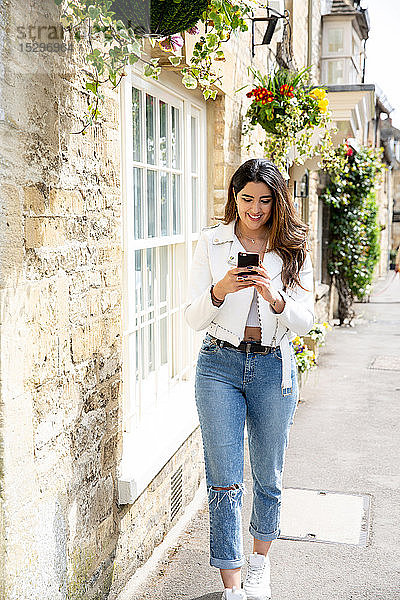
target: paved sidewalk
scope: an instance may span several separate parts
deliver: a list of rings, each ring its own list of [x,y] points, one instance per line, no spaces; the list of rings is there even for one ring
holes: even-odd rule
[[[307,488],[359,494],[370,494],[372,499],[369,538],[367,547],[277,539],[273,542],[270,551],[273,600],[400,600],[400,469],[399,465],[400,427],[400,370],[373,370],[368,367],[374,358],[381,355],[400,356],[400,277],[390,271],[387,277],[378,281],[368,303],[356,303],[357,318],[353,327],[334,328],[328,335],[326,346],[321,348],[318,368],[310,376],[302,395],[304,401],[298,406],[287,451],[283,483],[284,487]],[[157,569],[129,600],[220,600],[222,587],[219,571],[209,565],[208,544],[208,509],[205,503],[177,543],[159,564]],[[249,491],[244,497],[243,517],[246,554],[250,551],[251,536],[248,532],[251,497],[251,476],[247,459],[245,481]]]

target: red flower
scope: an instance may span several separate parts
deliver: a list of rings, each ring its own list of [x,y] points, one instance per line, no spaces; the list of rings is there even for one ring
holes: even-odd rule
[[[288,84],[283,84],[280,88],[279,92],[280,90],[281,95],[285,95],[289,97],[293,97],[295,95],[291,92],[293,92],[293,86],[289,86]]]
[[[346,143],[345,144],[346,152],[346,156],[352,156],[354,152],[352,148]]]

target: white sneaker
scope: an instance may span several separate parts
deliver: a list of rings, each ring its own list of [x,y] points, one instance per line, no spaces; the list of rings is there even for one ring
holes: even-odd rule
[[[249,556],[247,572],[243,587],[244,590],[247,596],[247,600],[271,600],[270,569],[270,562],[268,554],[265,556],[256,552]]]
[[[245,592],[241,589],[239,589],[235,586],[231,587],[233,588],[225,588],[222,595],[221,600],[247,600],[247,597]]]

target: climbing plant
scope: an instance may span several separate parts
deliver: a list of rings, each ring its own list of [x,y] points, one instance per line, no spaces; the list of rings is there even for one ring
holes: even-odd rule
[[[247,14],[258,6],[257,0],[198,0],[190,3],[183,0],[148,0],[151,10],[149,15],[143,15],[131,24],[129,18],[130,3],[126,0],[54,0],[57,5],[63,5],[60,21],[64,28],[69,31],[75,40],[83,45],[82,49],[86,62],[90,69],[84,71],[86,92],[88,97],[88,109],[82,129],[76,133],[84,134],[86,129],[101,117],[100,105],[104,99],[103,86],[109,81],[115,89],[126,74],[126,67],[139,61],[143,62],[143,75],[157,80],[163,68],[159,64],[160,57],[146,59],[144,55],[144,40],[148,39],[153,48],[157,42],[160,49],[168,55],[169,62],[181,72],[183,85],[188,88],[200,87],[204,98],[216,98],[217,90],[212,87],[221,82],[221,75],[216,72],[214,61],[225,61],[222,45],[230,39],[230,35],[249,30],[245,18]],[[184,33],[195,35],[201,33],[195,22],[204,23],[205,33],[195,42],[188,65],[182,65],[181,49],[184,45]],[[87,37],[87,47],[83,46]]]
[[[363,146],[356,151],[344,142],[336,150],[337,155],[346,158],[345,167],[340,174],[331,175],[330,180],[322,195],[323,201],[330,206],[330,226],[328,248],[330,252],[328,263],[328,272],[333,276],[339,299],[338,310],[340,325],[351,322],[355,315],[352,305],[355,297],[362,299],[370,292],[374,268],[380,257],[380,228],[378,222],[378,209],[376,201],[376,189],[383,181],[385,167],[382,161],[382,150]]]

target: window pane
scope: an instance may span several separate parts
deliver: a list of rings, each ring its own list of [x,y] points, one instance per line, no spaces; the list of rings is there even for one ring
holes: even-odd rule
[[[135,357],[134,361],[135,369],[135,381],[139,381],[140,377],[139,353],[138,351],[139,347],[139,331],[136,331],[135,334]]]
[[[141,254],[141,250],[135,250],[135,301],[136,311],[142,311],[144,306],[143,299],[143,291],[144,287],[143,276],[142,261]]]
[[[197,134],[198,130],[197,122],[196,118],[192,116],[191,119],[191,166],[192,172],[197,173],[198,169],[198,165],[197,146],[198,138]]]
[[[147,202],[148,224],[148,237],[155,237],[156,235],[156,175],[156,171],[149,170],[147,173]]]
[[[147,276],[148,278],[148,304],[147,308],[154,307],[154,270],[155,266],[154,255],[154,248],[147,248],[146,251]]]
[[[328,29],[328,52],[331,53],[343,52],[344,48],[343,41],[343,29],[339,28],[340,29]]]
[[[149,331],[148,359],[147,361],[148,365],[148,371],[150,372],[155,370],[155,347],[154,326],[154,322],[148,325]]]
[[[198,180],[196,177],[192,177],[192,232],[197,232],[198,228],[198,195],[197,191],[198,184]]]
[[[137,239],[141,238],[143,235],[142,218],[142,204],[143,200],[142,195],[142,168],[133,167],[133,194],[134,216],[134,238]]]
[[[168,266],[168,246],[162,246],[159,248],[160,270],[159,276],[160,298],[160,302],[165,302],[167,299],[167,281],[169,277]]]
[[[160,196],[161,204],[161,235],[170,235],[169,209],[170,202],[169,195],[169,174],[162,172],[160,173],[161,193],[161,198]]]
[[[141,151],[141,134],[142,128],[141,109],[141,93],[139,89],[132,87],[132,123],[133,133],[133,160],[137,161],[141,161],[142,152]]]
[[[154,131],[155,127],[155,104],[154,97],[146,93],[146,134],[147,156],[147,162],[150,164],[155,164],[155,135]]]
[[[171,123],[172,131],[172,139],[171,143],[172,147],[172,168],[180,168],[180,156],[181,152],[180,145],[180,135],[179,110],[173,106],[171,107],[172,115],[172,125]]]
[[[340,84],[344,83],[344,64],[343,60],[328,61],[328,84]]]
[[[167,317],[160,320],[160,335],[161,339],[160,341],[161,351],[161,364],[164,364],[168,362],[168,334],[167,321]]]
[[[172,174],[172,185],[173,207],[173,234],[181,234],[181,226],[180,195],[180,175]]]
[[[167,166],[168,162],[168,157],[167,134],[167,109],[168,107],[166,103],[160,100],[159,102],[160,106],[160,164],[163,166]]]
[[[140,360],[141,362],[140,369],[142,377],[146,377],[147,373],[147,363],[145,355],[145,346],[146,348],[145,340],[146,338],[145,333],[145,329],[143,326],[140,330],[139,335],[139,344],[140,344],[139,348]]]

